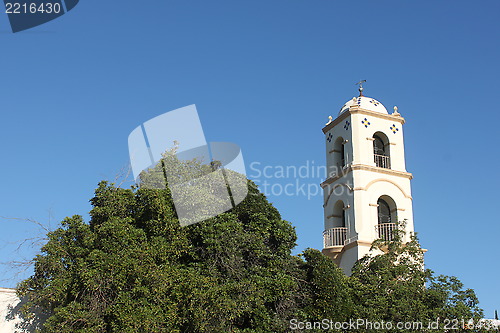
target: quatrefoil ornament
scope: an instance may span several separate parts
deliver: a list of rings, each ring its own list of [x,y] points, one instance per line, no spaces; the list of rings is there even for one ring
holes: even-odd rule
[[[398,132],[396,131],[400,131],[399,130],[395,124],[393,124],[390,128],[390,129],[394,134]]]
[[[368,118],[363,118],[365,119],[360,122],[366,127],[364,128],[368,128],[369,124],[370,125],[372,124],[366,119]]]
[[[344,127],[345,130],[349,130],[350,124],[350,122],[346,120]]]

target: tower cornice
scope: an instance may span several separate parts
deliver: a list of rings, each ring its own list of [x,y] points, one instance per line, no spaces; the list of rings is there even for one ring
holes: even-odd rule
[[[348,111],[344,112],[331,122],[322,129],[325,134],[331,129],[335,126],[341,122],[351,114],[361,114],[380,118],[389,120],[403,124],[405,123],[405,119],[401,116],[387,114],[365,109],[358,106],[351,106]]]
[[[373,166],[361,164],[353,164],[355,165],[350,165],[342,170],[343,171],[338,174],[328,178],[323,182],[319,185],[323,188],[333,183],[348,173],[352,171],[361,170],[371,171],[373,172],[391,175],[407,178],[411,180],[413,177],[412,173],[407,172]]]

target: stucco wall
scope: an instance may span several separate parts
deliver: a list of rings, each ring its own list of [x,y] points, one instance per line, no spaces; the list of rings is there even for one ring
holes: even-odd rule
[[[21,300],[17,297],[14,289],[0,288],[0,333],[19,333],[34,332],[35,330],[32,324],[28,322],[24,322],[20,317],[20,313],[19,311],[22,304]]]

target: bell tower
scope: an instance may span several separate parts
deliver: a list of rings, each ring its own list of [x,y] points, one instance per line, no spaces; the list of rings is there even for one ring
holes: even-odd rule
[[[373,241],[380,238],[390,240],[399,223],[406,220],[404,241],[408,241],[410,234],[414,232],[412,207],[411,184],[412,174],[406,171],[403,132],[404,119],[394,106],[394,111],[391,115],[380,102],[364,95],[361,81],[358,97],[354,97],[343,105],[336,119],[330,119],[323,129],[325,136],[328,175],[326,180],[321,184],[324,192],[324,212],[323,253],[332,259],[349,275],[355,262],[369,252]]]

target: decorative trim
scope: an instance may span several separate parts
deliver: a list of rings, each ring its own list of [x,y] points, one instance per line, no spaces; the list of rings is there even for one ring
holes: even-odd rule
[[[345,175],[347,175],[351,170],[351,166],[345,166],[341,171],[341,172],[332,177],[328,178],[323,182],[319,185],[324,189],[327,185],[329,185],[333,183],[344,176]],[[350,189],[351,191],[354,189]]]
[[[337,153],[340,153],[341,151],[335,149],[331,149],[333,150],[329,151],[329,153],[335,153],[333,152]]]
[[[349,185],[345,184],[336,184],[331,190],[326,199],[323,205],[323,207],[326,207],[328,203],[330,198],[334,191],[337,187],[342,186],[346,187],[348,190],[352,192],[353,190]],[[321,185],[322,186],[324,183],[321,184]]]
[[[405,123],[405,119],[404,118],[400,116],[396,116],[388,114],[381,113],[376,111],[373,111],[361,108],[358,106],[351,106],[348,112],[352,114],[360,114],[378,117],[379,118],[390,120],[403,124]]]
[[[327,134],[326,133],[335,126],[341,122],[350,115],[357,114],[361,114],[389,120],[403,124],[405,123],[404,117],[387,114],[382,113],[361,108],[355,104],[349,108],[350,109],[345,111],[341,114],[333,121],[327,125],[323,129],[323,133]]]
[[[350,115],[350,113],[349,111],[345,111],[340,115],[333,121],[327,125],[322,129],[325,134],[336,125],[340,123],[346,118]]]
[[[372,137],[367,137],[366,139],[370,141],[374,141],[375,139]]]
[[[346,251],[350,249],[358,246],[362,246],[371,247],[373,243],[372,242],[362,241],[356,240],[346,245],[342,246],[327,247],[322,249],[322,253],[330,258],[338,267],[340,264],[340,260],[342,256]],[[429,250],[425,249],[420,249],[421,253],[425,253]],[[387,248],[380,248],[383,252],[387,252]],[[407,242],[403,244],[405,246],[409,243]]]
[[[357,240],[357,241],[352,242],[344,246],[344,247],[341,252],[341,253],[350,249],[357,246],[370,246],[371,248],[372,243],[370,242]]]
[[[366,165],[362,164],[355,164],[357,165],[352,165],[351,168],[353,170],[361,170],[372,171],[376,172],[381,173],[398,176],[406,178],[411,179],[414,177],[411,173],[384,168],[373,166]]]
[[[364,189],[366,191],[374,184],[378,182],[387,182],[392,184],[398,188],[403,194],[406,198],[412,199],[412,197],[405,192],[398,184],[391,180],[383,178],[381,178],[373,180],[366,185]]]
[[[372,243],[370,242],[356,240],[346,245],[342,246],[337,246],[324,248],[322,249],[322,253],[327,256],[331,259],[338,265],[340,264],[340,259],[344,253],[348,250],[357,246],[367,246],[371,247]]]
[[[371,123],[365,116],[364,120],[361,121],[361,124],[367,128],[371,125]]]
[[[379,207],[379,205],[378,204],[374,204],[370,203],[369,206],[375,207]]]
[[[333,183],[339,179],[346,175],[350,172],[354,170],[360,170],[371,171],[396,176],[407,178],[411,180],[414,177],[411,173],[393,170],[394,169],[389,169],[372,166],[360,164],[350,165],[346,167],[338,174],[323,181],[320,185],[323,189],[327,186]],[[352,188],[348,187],[352,191],[361,190],[365,190],[367,187],[358,187]]]
[[[395,124],[393,124],[390,128],[390,130],[394,133],[392,134],[396,134],[399,130]]]
[[[345,122],[344,128],[347,132],[349,129],[351,124],[347,119]]]

